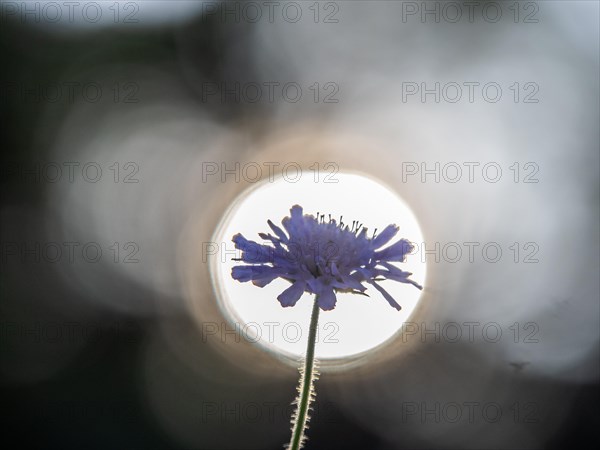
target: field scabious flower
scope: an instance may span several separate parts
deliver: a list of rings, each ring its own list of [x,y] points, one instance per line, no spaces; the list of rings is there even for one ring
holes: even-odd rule
[[[319,307],[323,310],[333,310],[337,301],[336,293],[343,292],[365,295],[366,287],[364,283],[371,285],[380,292],[392,307],[400,311],[401,307],[378,282],[388,280],[411,284],[420,289],[420,285],[409,278],[411,273],[400,270],[392,262],[402,262],[414,248],[408,240],[402,239],[384,248],[398,232],[397,225],[388,225],[380,234],[373,233],[372,237],[367,237],[367,229],[356,221],[349,225],[344,225],[341,217],[339,223],[329,216],[327,221],[324,215],[305,215],[301,206],[295,205],[290,209],[291,215],[282,220],[283,230],[269,220],[268,224],[275,235],[260,232],[259,237],[270,243],[265,245],[247,239],[239,233],[232,238],[236,248],[243,252],[238,260],[246,264],[233,267],[232,277],[241,282],[251,281],[255,286],[263,287],[279,277],[286,280],[292,284],[277,297],[283,307],[294,306],[305,292],[316,295]]]

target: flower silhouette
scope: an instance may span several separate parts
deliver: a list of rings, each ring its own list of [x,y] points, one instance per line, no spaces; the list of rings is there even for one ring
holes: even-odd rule
[[[334,219],[325,220],[324,214],[304,215],[301,206],[295,205],[290,209],[291,215],[282,220],[283,230],[268,220],[268,224],[275,235],[260,233],[260,237],[270,243],[266,245],[248,240],[239,233],[232,238],[236,248],[242,251],[241,258],[234,260],[246,263],[232,268],[232,277],[241,282],[252,281],[257,287],[264,287],[278,277],[287,280],[292,284],[277,297],[283,307],[294,306],[305,292],[316,294],[319,307],[324,310],[333,310],[337,301],[336,293],[343,292],[365,295],[366,288],[363,283],[373,285],[396,310],[402,308],[378,282],[387,279],[411,284],[420,289],[420,285],[408,277],[412,274],[401,270],[391,262],[402,262],[414,248],[408,240],[402,239],[391,245],[382,249],[398,232],[397,225],[389,225],[379,234],[374,233],[371,238],[367,237],[367,229],[356,221],[350,226],[344,224],[341,217],[339,223]]]

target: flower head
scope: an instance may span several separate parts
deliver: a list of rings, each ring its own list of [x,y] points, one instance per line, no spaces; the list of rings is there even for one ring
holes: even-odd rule
[[[345,292],[366,295],[364,283],[374,286],[395,309],[400,310],[400,305],[376,282],[388,279],[411,284],[422,290],[420,285],[408,278],[412,273],[402,271],[390,263],[404,261],[407,254],[413,250],[411,243],[404,239],[382,249],[398,232],[398,226],[388,225],[380,234],[367,237],[367,229],[355,221],[349,226],[330,218],[326,221],[324,215],[304,215],[302,207],[296,205],[291,208],[291,215],[282,220],[283,230],[269,220],[268,224],[275,235],[262,233],[258,235],[271,244],[265,245],[248,240],[239,233],[232,238],[236,248],[242,251],[241,258],[235,260],[247,263],[233,267],[232,277],[241,282],[251,281],[255,286],[264,287],[278,277],[288,281],[292,284],[277,297],[283,307],[294,306],[304,292],[316,294],[319,307],[324,310],[332,310],[336,304],[336,292]]]

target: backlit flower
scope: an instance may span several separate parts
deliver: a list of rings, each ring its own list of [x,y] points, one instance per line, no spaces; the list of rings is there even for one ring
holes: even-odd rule
[[[260,238],[270,242],[266,245],[248,240],[239,233],[232,238],[236,248],[242,251],[240,260],[246,264],[233,267],[231,276],[241,282],[252,281],[255,286],[263,287],[279,277],[288,281],[292,284],[277,297],[283,307],[294,306],[304,292],[315,294],[321,310],[332,310],[336,304],[336,293],[343,292],[366,295],[365,283],[374,286],[395,309],[400,310],[400,306],[378,282],[387,279],[411,284],[422,290],[421,285],[408,278],[412,273],[403,271],[390,263],[403,261],[414,248],[408,240],[402,239],[382,249],[398,232],[398,226],[389,225],[380,233],[367,238],[367,229],[355,221],[349,226],[330,217],[326,221],[324,215],[304,215],[302,207],[296,205],[291,208],[291,216],[282,219],[283,229],[268,221],[270,227],[274,234],[259,233]]]

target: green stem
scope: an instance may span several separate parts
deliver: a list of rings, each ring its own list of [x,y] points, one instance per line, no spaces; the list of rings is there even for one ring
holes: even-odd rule
[[[300,385],[298,389],[300,394],[296,411],[291,441],[288,448],[290,450],[298,450],[302,447],[310,403],[314,394],[313,382],[315,373],[314,360],[317,327],[319,312],[318,297],[315,297],[311,317],[308,340],[304,369],[300,379]]]

